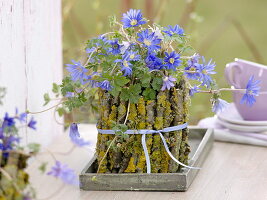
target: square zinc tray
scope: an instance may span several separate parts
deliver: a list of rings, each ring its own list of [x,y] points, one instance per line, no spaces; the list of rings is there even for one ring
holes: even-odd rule
[[[94,173],[93,165],[96,158],[94,157],[88,164],[81,173],[79,177],[80,179],[80,187],[82,190],[95,191],[101,191],[105,190],[109,191],[113,190],[120,191],[186,191],[189,187],[197,174],[199,170],[182,168],[184,169],[178,173],[154,173],[148,174],[144,173],[142,174],[132,173],[110,174],[100,174]],[[212,147],[214,138],[212,129],[202,129],[190,127],[189,142],[191,149],[189,165],[194,166],[201,167],[201,166]]]

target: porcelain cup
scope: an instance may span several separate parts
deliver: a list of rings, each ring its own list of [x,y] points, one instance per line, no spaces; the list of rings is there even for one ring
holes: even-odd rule
[[[239,91],[233,91],[233,97],[235,105],[238,111],[244,120],[259,121],[267,121],[267,66],[249,61],[244,60],[236,58],[234,62],[227,64],[225,70],[225,76],[229,84],[233,86],[238,89],[245,89],[248,82],[250,76],[254,75],[254,80],[261,80],[260,85],[261,89],[260,91],[260,95],[255,97],[256,103],[251,107],[245,104],[241,104],[240,102],[245,92]]]

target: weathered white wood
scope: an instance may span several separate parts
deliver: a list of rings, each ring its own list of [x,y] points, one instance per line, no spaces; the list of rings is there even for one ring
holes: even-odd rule
[[[62,33],[61,28],[61,0],[46,0],[42,1],[38,0],[0,0],[0,87],[3,86],[7,88],[7,95],[4,101],[4,106],[0,107],[0,114],[2,117],[5,111],[12,113],[16,112],[14,107],[18,107],[21,112],[27,110],[34,111],[43,110],[43,94],[51,90],[52,82],[60,82],[62,75],[62,50],[61,37]],[[52,140],[53,136],[62,132],[62,126],[58,125],[53,119],[53,111],[34,116],[38,122],[37,126],[38,132],[29,131],[26,136],[26,132],[24,129],[24,138],[29,141],[38,141],[47,144]]]

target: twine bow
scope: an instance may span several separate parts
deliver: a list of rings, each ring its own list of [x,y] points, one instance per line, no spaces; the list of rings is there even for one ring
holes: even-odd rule
[[[159,134],[164,146],[166,151],[172,159],[174,161],[178,164],[190,169],[199,169],[201,168],[189,166],[184,164],[175,158],[169,150],[169,148],[165,139],[163,135],[161,134],[163,133],[185,129],[188,125],[189,124],[185,123],[180,125],[165,128],[161,130],[150,130],[146,129],[138,130],[128,130],[123,134],[142,134],[142,145],[144,152],[146,160],[147,169],[147,173],[150,174],[151,172],[151,168],[150,159],[147,148],[146,143],[146,135],[148,134],[152,134],[156,133]],[[98,133],[105,134],[116,134],[116,130],[108,130],[98,129]]]

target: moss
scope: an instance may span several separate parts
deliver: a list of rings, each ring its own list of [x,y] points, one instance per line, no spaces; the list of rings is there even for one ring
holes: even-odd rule
[[[169,127],[172,121],[173,121],[173,117],[172,113],[171,104],[169,101],[166,101],[164,114],[163,121],[163,126],[165,127]]]
[[[180,82],[177,86],[178,90],[175,89],[158,92],[156,100],[150,100],[146,101],[142,98],[140,98],[137,104],[130,104],[128,116],[126,123],[129,129],[155,129],[159,130],[170,126],[174,126],[186,122],[188,118],[188,107],[189,103],[186,96],[188,92],[184,88],[185,81],[181,78]],[[129,138],[120,137],[115,141],[114,146],[110,150],[107,157],[103,162],[100,169],[100,173],[105,173],[109,172],[114,173],[121,173],[125,172],[130,173],[141,173],[146,172],[146,162],[141,140],[142,135],[129,135]],[[98,124],[98,128],[106,129],[110,129],[114,121],[120,124],[124,123],[126,116],[128,103],[118,98],[116,99],[105,92],[99,91],[99,97],[100,119]],[[150,156],[152,173],[161,173],[176,172],[178,169],[178,165],[171,160],[163,145],[159,134],[148,134],[146,137],[147,148]],[[164,137],[170,147],[170,150],[176,158],[181,159],[182,162],[186,163],[188,159],[188,155],[190,151],[188,144],[188,132],[184,131],[176,131],[169,133],[163,133]],[[98,162],[105,153],[109,144],[114,136],[99,134],[97,146]]]
[[[123,123],[124,119],[125,115],[126,117],[126,113],[127,107],[126,109],[126,104],[123,100],[118,107],[118,116],[117,123]]]
[[[174,126],[181,124],[184,120],[183,119],[184,115],[183,114],[183,91],[179,88],[177,89],[171,89],[171,95],[170,100],[174,118],[172,124]],[[170,150],[174,157],[178,159],[179,159],[180,148],[182,135],[182,131],[175,131],[170,133]],[[176,162],[171,159],[169,163],[169,172],[174,173],[178,171],[179,166]]]
[[[135,158],[131,157],[129,162],[128,165],[128,166],[125,171],[127,173],[131,172],[135,172],[136,168],[136,165],[134,163],[134,159]]]
[[[150,157],[151,161],[151,172],[154,173],[158,173],[160,169],[161,165],[160,164],[162,159],[162,155],[160,149],[161,151],[161,139],[159,135],[157,133],[153,138],[152,153]]]
[[[107,159],[104,159],[102,162],[100,167],[99,168],[99,173],[106,173],[108,171],[107,168]],[[103,158],[105,154],[105,151],[100,151],[98,154],[98,164],[99,166],[100,162]]]
[[[112,128],[112,125],[115,121],[116,123],[117,115],[117,111],[118,113],[117,107],[118,106],[114,105],[111,107],[111,112],[108,119],[108,127],[111,128]]]
[[[138,113],[142,116],[140,117],[145,117],[146,113],[145,104],[145,102],[143,98],[140,98],[138,102],[138,107],[137,105]]]
[[[132,129],[137,129],[138,120],[137,116],[137,112],[136,105],[134,104],[130,104],[130,107],[128,117],[128,124],[127,122],[128,127],[130,127]]]
[[[127,144],[126,151],[127,154],[132,156],[126,169],[127,170],[129,171],[126,172],[130,172],[129,170],[134,170],[136,169],[136,165],[138,161],[138,158],[141,153],[140,147],[138,147],[138,145],[140,146],[141,144],[141,137],[140,139],[139,135],[131,135],[130,137],[132,141],[132,142]],[[137,125],[139,121],[140,120],[136,117],[138,116],[136,104],[130,104],[130,107],[128,117],[128,121],[127,126],[128,124],[129,129],[137,129]],[[132,172],[134,171],[130,171]]]
[[[163,117],[156,117],[154,126],[156,130],[159,130],[163,128]]]

